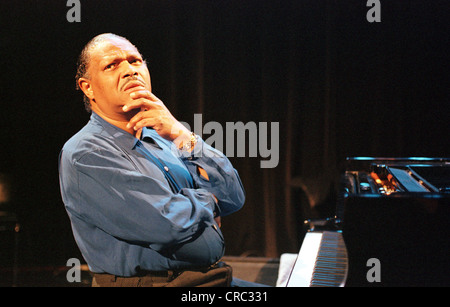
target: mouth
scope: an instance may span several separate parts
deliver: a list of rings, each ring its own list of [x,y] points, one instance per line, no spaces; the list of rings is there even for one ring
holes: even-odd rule
[[[145,83],[143,81],[137,80],[127,81],[122,87],[122,90],[125,91],[129,90],[134,88],[141,87],[145,88]]]

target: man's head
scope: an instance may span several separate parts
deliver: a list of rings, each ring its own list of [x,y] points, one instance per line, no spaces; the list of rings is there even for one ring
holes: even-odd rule
[[[86,108],[88,111],[92,110],[107,116],[113,119],[122,119],[124,115],[122,108],[126,102],[130,100],[129,94],[135,90],[145,88],[151,91],[151,84],[150,75],[146,64],[137,48],[125,38],[111,33],[97,35],[85,46],[79,58],[78,67],[76,76],[77,88],[81,89],[85,95],[84,99]]]

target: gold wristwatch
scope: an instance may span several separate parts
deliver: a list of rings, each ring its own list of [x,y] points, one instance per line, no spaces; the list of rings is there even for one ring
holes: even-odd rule
[[[193,132],[191,132],[191,135],[189,141],[185,143],[185,144],[180,147],[179,146],[179,150],[184,151],[188,151],[188,152],[192,150],[197,142],[198,142],[198,136]]]

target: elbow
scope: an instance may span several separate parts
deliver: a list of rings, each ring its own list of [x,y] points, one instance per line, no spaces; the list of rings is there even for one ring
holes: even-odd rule
[[[230,214],[239,210],[244,206],[245,200],[245,190],[240,177],[239,176],[236,170],[235,169],[235,174],[236,176],[234,182],[234,187],[232,190],[235,192],[230,195],[230,201],[231,203],[229,212],[225,212],[221,215],[226,215]]]
[[[219,207],[221,208],[221,212],[220,214],[221,216],[225,216],[233,213],[239,210],[244,206],[246,195],[245,191],[241,185],[240,188],[238,188],[234,189],[234,193],[231,193],[227,195],[228,196],[222,199],[219,199]]]
[[[241,209],[244,205],[246,196],[245,193],[244,189],[242,188],[239,192],[236,201],[236,206],[237,210],[236,211]]]
[[[244,187],[240,178],[236,171],[235,170],[237,180],[236,187],[236,199],[235,201],[237,209],[236,211],[242,208],[244,205],[246,197],[246,195]]]

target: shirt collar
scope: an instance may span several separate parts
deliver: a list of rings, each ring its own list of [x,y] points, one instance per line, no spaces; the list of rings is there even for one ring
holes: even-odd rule
[[[130,149],[134,149],[139,140],[136,137],[120,128],[108,122],[96,113],[92,111],[91,117],[91,121],[95,124],[102,126],[103,129],[116,140],[117,143],[125,148]],[[159,135],[153,129],[144,127],[141,136],[141,140],[145,141],[150,144],[151,144],[160,149],[162,148],[158,143],[157,139]]]
[[[159,136],[155,130],[150,128],[144,127],[142,131],[141,138],[141,140],[145,141],[150,144],[151,144],[160,149],[162,149],[160,145],[158,143],[157,139]]]

